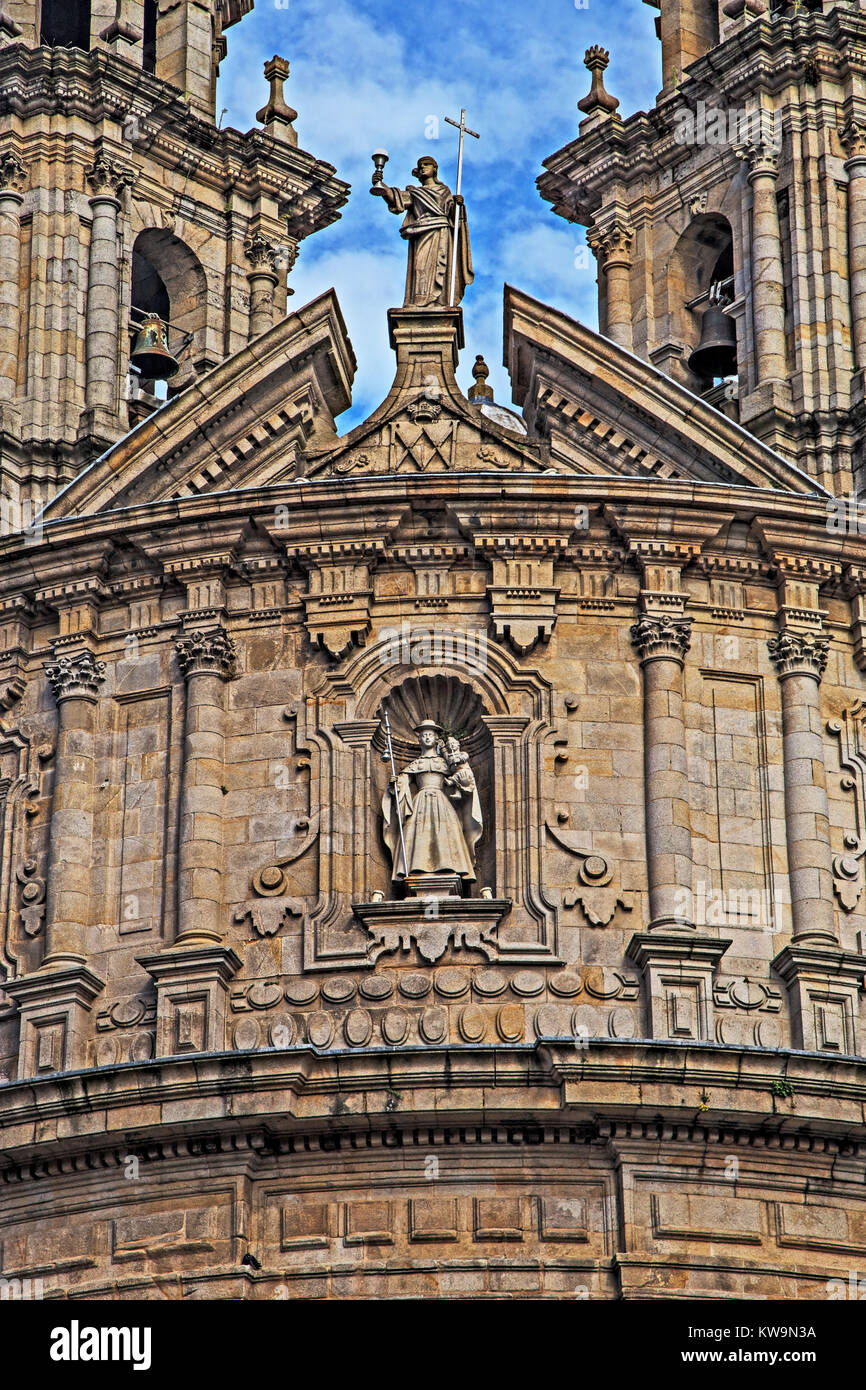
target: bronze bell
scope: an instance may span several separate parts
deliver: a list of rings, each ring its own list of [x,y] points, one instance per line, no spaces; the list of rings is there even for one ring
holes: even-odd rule
[[[688,367],[697,377],[713,379],[732,375],[737,371],[736,336],[736,327],[733,319],[716,303],[710,303],[703,316],[699,343],[688,358]]]
[[[142,377],[148,380],[165,380],[176,374],[179,369],[179,363],[169,350],[168,343],[168,326],[157,314],[148,314],[140,325],[130,357],[131,364],[138,369]]]

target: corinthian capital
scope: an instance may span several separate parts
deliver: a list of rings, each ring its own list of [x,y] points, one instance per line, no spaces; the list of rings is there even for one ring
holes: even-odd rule
[[[643,664],[651,660],[666,659],[677,661],[681,665],[690,645],[691,618],[665,614],[657,616],[642,616],[631,628],[631,639]]]
[[[120,197],[124,189],[132,186],[137,177],[136,171],[129,166],[111,158],[101,151],[86,174],[87,181],[93,191],[94,197]]]
[[[769,116],[757,126],[754,132],[735,146],[735,154],[748,164],[750,180],[761,176],[776,177],[782,144],[780,124]]]
[[[279,262],[285,255],[283,248],[278,244],[268,239],[257,230],[244,243],[245,256],[256,271],[264,270],[276,273]]]
[[[786,630],[768,641],[768,650],[780,679],[790,675],[809,675],[820,681],[826,667],[828,658],[829,638],[809,631],[802,632]]]
[[[634,227],[626,213],[617,213],[614,217],[601,223],[594,222],[587,231],[587,243],[603,269],[615,262],[626,264],[630,263],[634,237]]]
[[[96,659],[89,650],[85,649],[78,652],[60,657],[54,662],[46,663],[44,668],[58,704],[67,699],[74,698],[96,699],[105,674],[106,666],[105,662]]]
[[[839,137],[848,159],[859,158],[866,156],[866,122],[856,117],[851,117],[839,130]]]
[[[9,192],[18,194],[25,185],[27,180],[25,166],[14,150],[6,149],[0,155],[0,193]]]
[[[176,649],[180,666],[185,678],[202,673],[219,675],[224,681],[233,674],[237,653],[233,640],[221,627],[207,630],[196,629],[177,641]]]

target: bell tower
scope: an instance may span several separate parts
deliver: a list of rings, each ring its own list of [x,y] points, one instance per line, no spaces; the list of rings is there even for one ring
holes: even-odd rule
[[[295,113],[283,95],[290,64],[278,56],[265,64],[264,102],[249,132],[221,128],[216,113],[216,80],[229,29],[253,9],[253,0],[0,0],[0,492],[5,530],[15,529],[86,465],[153,410],[273,325],[286,312],[289,275],[304,237],[336,220],[349,191],[332,166],[299,148]]]
[[[837,494],[863,489],[864,373],[866,357],[866,19],[862,4],[744,0],[647,0],[660,10],[655,26],[661,43],[662,85],[653,110],[622,117],[602,78],[609,56],[602,48],[589,49],[584,60],[594,76],[576,138],[546,160],[537,186],[556,213],[584,227],[598,263],[600,332],[689,387]]]

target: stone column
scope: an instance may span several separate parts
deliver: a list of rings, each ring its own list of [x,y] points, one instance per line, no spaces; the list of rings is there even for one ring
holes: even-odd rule
[[[40,969],[4,983],[5,992],[17,1003],[20,1012],[18,1078],[58,1072],[87,1065],[92,1032],[92,1006],[105,984],[89,967],[87,934],[91,924],[94,794],[94,741],[98,695],[106,666],[85,649],[56,658],[44,667],[58,704],[59,716],[52,811],[50,826],[46,916],[46,955]]]
[[[606,319],[604,331],[607,337],[629,351],[633,350],[632,307],[630,283],[634,230],[627,213],[621,209],[615,209],[612,215],[599,214],[587,233],[587,243],[597,259],[600,273],[606,275]]]
[[[20,264],[20,210],[23,200],[21,189],[25,182],[24,166],[12,151],[7,151],[0,158],[0,403],[11,401],[17,393],[18,360],[21,335],[19,282]]]
[[[252,267],[247,276],[250,289],[250,314],[249,339],[252,340],[272,327],[277,318],[275,295],[279,280],[277,267],[280,257],[280,248],[257,232],[245,242],[245,254]]]
[[[44,667],[58,705],[59,723],[55,761],[55,779],[50,827],[45,966],[86,959],[86,932],[90,927],[94,780],[94,740],[99,692],[105,674],[105,663],[96,659],[87,648],[58,658]]]
[[[866,368],[866,125],[851,119],[839,133],[848,156],[844,166],[848,174],[848,257],[850,306],[852,329],[852,351],[855,368],[859,370]]]
[[[684,658],[690,644],[691,619],[679,612],[659,614],[645,612],[631,628],[632,640],[638,652],[644,676],[644,744],[646,837],[650,915],[648,930],[693,929],[691,914],[682,914],[683,892],[692,895],[692,858],[682,681]]]
[[[130,186],[134,180],[134,172],[100,154],[87,176],[94,195],[90,198],[92,221],[89,259],[85,333],[86,377],[86,409],[90,412],[103,412],[113,420],[118,410],[118,367],[121,350],[120,318],[120,252],[118,214],[121,208],[120,196],[124,188]]]
[[[776,667],[781,685],[786,831],[794,943],[836,943],[832,863],[819,685],[827,662],[829,639],[811,630],[799,631],[787,628],[768,642],[770,657]]]
[[[186,701],[178,876],[178,909],[179,939],[206,933],[221,937],[223,899],[222,880],[223,839],[222,834],[224,758],[224,684],[233,674],[236,652],[231,637],[220,627],[193,630],[177,642],[176,651],[186,682]]]
[[[756,354],[757,383],[785,382],[787,378],[781,238],[776,195],[776,179],[778,163],[778,147],[767,137],[745,143],[737,151],[749,164],[749,181],[753,190],[751,254],[751,281]]]

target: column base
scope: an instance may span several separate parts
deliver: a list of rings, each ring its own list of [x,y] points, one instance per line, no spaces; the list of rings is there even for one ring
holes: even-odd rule
[[[801,938],[782,949],[770,963],[786,984],[790,996],[794,1045],[809,1051],[823,1051],[850,1055],[858,1052],[858,1031],[859,995],[866,972],[866,956],[844,951],[838,942],[804,944]]]
[[[654,918],[648,923],[646,929],[648,933],[665,932],[673,932],[692,933],[696,931],[696,924],[688,918],[672,915]]]
[[[798,447],[797,427],[794,417],[792,390],[789,381],[771,380],[759,384],[753,391],[739,397],[739,423],[756,437],[796,459]]]
[[[102,406],[85,408],[80,417],[76,443],[88,443],[98,453],[104,452],[119,440],[128,430],[127,424],[114,412]]]
[[[731,944],[731,940],[676,932],[653,934],[649,932],[634,934],[626,949],[626,956],[643,971],[650,1037],[687,1041],[714,1041],[713,998],[713,976],[722,957]]]
[[[87,1046],[91,1032],[86,1026],[93,1002],[104,987],[104,983],[87,965],[84,957],[73,955],[58,955],[47,958],[38,971],[4,983],[5,993],[19,1005],[20,1017],[18,1079],[81,1068],[88,1064]]]

